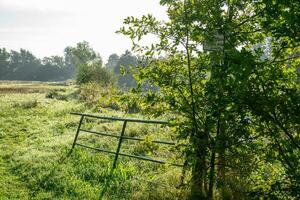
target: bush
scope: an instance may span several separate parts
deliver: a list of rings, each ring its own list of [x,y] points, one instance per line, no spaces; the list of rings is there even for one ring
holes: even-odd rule
[[[26,109],[29,109],[37,107],[38,103],[36,99],[32,100],[30,100],[22,102],[15,103],[14,102],[13,107],[18,107]]]
[[[120,93],[114,86],[110,85],[106,86],[102,86],[99,84],[95,82],[91,82],[80,86],[79,93],[79,98],[83,101],[84,101],[87,106],[93,106],[105,108],[110,108],[115,110],[119,110],[120,109],[120,105],[117,97]]]
[[[45,97],[47,98],[61,100],[67,101],[68,99],[68,95],[69,94],[62,94],[57,91],[61,91],[59,90],[53,90],[49,91],[48,93],[46,93]],[[65,90],[61,90],[64,92],[65,92]],[[72,94],[69,95],[70,96],[72,96]]]
[[[84,101],[88,106],[96,105],[100,97],[101,91],[101,87],[96,83],[88,83],[81,85],[79,89],[79,96],[80,100]]]
[[[48,92],[47,92],[45,96],[47,98],[48,98],[52,99],[57,97],[58,96],[58,92],[56,90],[52,90]]]
[[[88,83],[93,82],[106,86],[115,82],[115,80],[112,73],[107,70],[107,69],[97,65],[98,64],[93,63],[89,63],[87,64],[83,64],[79,66],[78,65],[78,70],[76,80],[79,85]]]
[[[146,137],[144,141],[140,142],[134,147],[133,152],[133,153],[137,155],[141,155],[145,156],[150,154],[150,155],[154,153],[159,147],[158,145],[152,142],[151,143],[152,139],[150,137]]]
[[[122,106],[125,112],[128,113],[137,113],[141,111],[141,109],[139,105],[139,96],[135,94],[131,93],[127,93],[129,94],[124,94],[121,96],[120,97],[120,101],[122,102]]]
[[[141,109],[139,105],[139,96],[135,94],[129,93],[124,94],[124,92],[120,90],[119,90],[113,85],[103,85],[99,84],[96,82],[90,82],[92,83],[87,83],[80,86],[79,93],[79,98],[83,101],[84,101],[87,106],[91,106],[105,108],[110,108],[114,110],[121,110],[127,113],[137,113],[141,111]]]

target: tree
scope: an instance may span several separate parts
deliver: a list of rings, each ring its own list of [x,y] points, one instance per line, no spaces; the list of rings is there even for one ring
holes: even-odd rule
[[[76,78],[77,83],[82,84],[93,81],[96,82],[103,84],[109,84],[112,80],[112,78],[108,71],[102,67],[102,59],[99,54],[94,51],[90,46],[88,42],[85,41],[77,43],[76,47],[67,47],[65,50],[66,60],[70,66],[74,65],[75,66],[77,71]]]
[[[24,49],[20,49],[20,51],[13,51],[9,52],[3,47],[0,51],[0,79],[5,80],[17,80],[40,81],[60,81],[65,80],[72,77],[75,71],[74,66],[68,63],[64,57],[58,56],[44,57],[43,59],[39,59],[33,55],[30,51]],[[70,54],[66,54],[66,58],[71,58],[67,56]]]
[[[132,54],[130,51],[126,50],[124,54],[121,55],[116,65],[115,64],[114,72],[118,77],[118,86],[124,89],[134,87],[136,84],[135,79],[134,79],[132,74],[132,70],[134,70],[138,63],[138,60],[136,56],[132,55]]]
[[[11,51],[10,56],[10,65],[9,63],[10,73],[9,77],[10,79],[21,80],[35,80],[37,77],[36,73],[41,63],[41,61],[37,58],[30,52],[24,49],[20,49],[20,52],[15,51]]]
[[[109,57],[107,64],[106,62],[106,67],[111,70],[115,70],[114,69],[117,65],[119,61],[119,56],[116,54],[111,54]]]
[[[138,67],[138,82],[149,82],[160,89],[156,94],[151,91],[146,95],[146,101],[153,104],[163,102],[165,110],[175,111],[178,115],[176,126],[179,137],[188,140],[189,145],[185,152],[192,167],[191,194],[190,199],[213,199],[215,193],[219,193],[221,197],[225,199],[235,194],[246,196],[250,191],[252,195],[275,195],[277,199],[286,194],[298,198],[297,189],[300,185],[299,172],[296,167],[299,163],[299,117],[295,114],[299,112],[299,86],[296,69],[300,65],[296,57],[290,57],[291,53],[299,50],[298,37],[298,25],[286,21],[299,18],[297,12],[286,14],[285,10],[295,10],[300,9],[299,3],[292,1],[288,4],[280,2],[280,6],[275,8],[283,17],[273,18],[270,10],[273,4],[269,1],[248,1],[200,0],[194,1],[162,0],[161,4],[168,7],[169,22],[157,21],[152,15],[144,16],[140,19],[129,17],[123,21],[125,26],[118,31],[128,36],[133,42],[133,48],[136,52],[141,54],[147,65]],[[258,173],[261,178],[265,172],[262,168],[272,171],[268,164],[282,172],[281,179],[269,176],[272,181],[263,182],[265,188],[269,187],[274,190],[260,194],[250,180]],[[265,60],[261,60],[263,52],[261,48],[254,50],[254,46],[265,43],[267,37],[276,39],[270,42],[270,55]],[[160,41],[149,46],[140,46],[139,43],[144,36],[149,34],[156,35]],[[210,51],[202,51],[205,44],[216,44],[210,46]],[[160,54],[167,56],[165,60],[157,59]],[[284,176],[290,178],[288,183],[282,181]],[[280,32],[287,29],[293,31],[288,34]],[[248,185],[243,189],[237,187],[237,183],[241,185]],[[272,23],[272,28],[265,27],[268,22]],[[258,163],[257,159],[262,160],[263,164]],[[286,64],[288,60],[290,63],[288,69]]]
[[[39,68],[38,73],[37,71],[38,80],[45,81],[59,81],[64,80],[68,78],[63,72],[65,67],[64,58],[60,56],[53,56],[49,57],[44,57],[42,60],[42,64]]]
[[[9,59],[10,55],[8,51],[4,48],[0,48],[0,79],[4,79],[8,74],[9,70],[8,67],[9,69]]]

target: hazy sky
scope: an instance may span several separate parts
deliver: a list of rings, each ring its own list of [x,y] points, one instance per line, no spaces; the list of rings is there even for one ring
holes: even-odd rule
[[[66,46],[74,45],[78,42],[84,40],[88,41],[95,50],[106,60],[110,54],[115,53],[121,54],[127,49],[131,48],[129,39],[114,32],[122,26],[123,19],[129,16],[139,16],[150,13],[160,19],[166,19],[165,8],[159,5],[159,0],[63,0],[0,0],[0,47],[17,50],[21,48],[29,50],[38,57],[54,55],[62,55],[63,51]]]

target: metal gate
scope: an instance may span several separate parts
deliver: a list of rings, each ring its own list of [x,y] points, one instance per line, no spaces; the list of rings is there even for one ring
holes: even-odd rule
[[[114,160],[112,167],[114,169],[116,168],[118,159],[119,156],[123,156],[142,160],[147,161],[163,164],[169,164],[175,166],[182,167],[185,165],[174,163],[169,163],[165,161],[161,160],[157,160],[152,158],[141,156],[129,154],[124,153],[120,152],[122,147],[122,143],[125,139],[126,140],[145,141],[145,139],[141,138],[125,136],[125,131],[128,123],[136,123],[159,124],[167,124],[169,123],[165,121],[147,120],[136,119],[126,118],[110,117],[102,116],[98,116],[90,114],[78,113],[72,113],[70,114],[81,116],[79,123],[73,143],[71,153],[75,146],[79,146],[90,149],[115,155]],[[81,132],[85,132],[98,135],[117,138],[119,139],[118,144],[116,151],[112,151],[104,149],[92,147],[84,144],[78,143],[77,140],[80,133]],[[82,129],[81,126],[83,122],[84,118],[89,118],[102,119],[112,121],[122,121],[123,123],[122,129],[120,133],[120,135],[114,135],[104,132],[99,132],[90,130]],[[150,142],[160,144],[171,145],[175,145],[175,142],[171,141],[166,141],[154,140]]]

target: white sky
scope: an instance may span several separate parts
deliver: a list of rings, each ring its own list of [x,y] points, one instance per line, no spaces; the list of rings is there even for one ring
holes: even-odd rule
[[[89,42],[94,49],[99,52],[105,62],[111,53],[123,54],[126,49],[131,49],[130,40],[124,36],[115,33],[122,25],[123,19],[129,16],[139,16],[150,13],[159,19],[167,19],[165,8],[159,5],[159,0],[63,0],[0,0],[0,48],[4,47],[9,49],[18,50],[22,48],[29,50],[38,57],[57,55],[62,55],[65,47],[70,46],[74,46],[77,42],[85,40]]]

